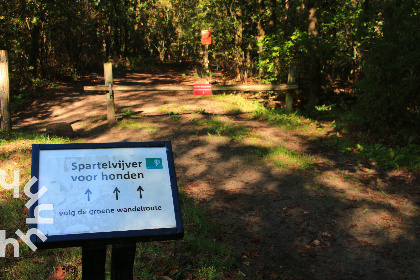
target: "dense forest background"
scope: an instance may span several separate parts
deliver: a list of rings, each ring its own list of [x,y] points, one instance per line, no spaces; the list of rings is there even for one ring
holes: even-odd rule
[[[210,29],[212,33],[212,44],[210,48],[210,65],[224,71],[242,83],[254,77],[265,83],[280,83],[286,81],[289,67],[293,64],[297,69],[297,80],[305,109],[324,104],[351,113],[346,115],[349,120],[369,131],[401,141],[412,140],[418,134],[420,125],[420,22],[419,18],[420,1],[416,0],[292,0],[71,0],[0,0],[0,48],[9,52],[12,101],[16,102],[31,96],[33,87],[41,83],[65,77],[77,79],[78,75],[101,71],[103,62],[111,60],[117,68],[141,71],[152,70],[169,63],[182,63],[199,66],[203,59],[200,33],[201,29]]]

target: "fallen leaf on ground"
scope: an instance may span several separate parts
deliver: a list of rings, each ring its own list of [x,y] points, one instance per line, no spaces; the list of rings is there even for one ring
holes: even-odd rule
[[[62,268],[62,266],[58,266],[56,273],[52,275],[52,279],[55,279],[60,280],[65,279],[65,272]]]

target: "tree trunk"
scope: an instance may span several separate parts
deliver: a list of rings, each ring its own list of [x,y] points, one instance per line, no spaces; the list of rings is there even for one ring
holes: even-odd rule
[[[309,74],[310,80],[308,96],[308,106],[313,107],[318,104],[322,92],[321,85],[321,65],[316,44],[317,37],[318,33],[318,20],[316,14],[317,9],[313,7],[312,3],[310,3],[305,7],[309,10],[308,27],[308,34],[312,40],[312,44],[309,48],[310,62],[310,76]],[[311,0],[307,2],[312,2]]]
[[[265,31],[263,27],[262,18],[262,16],[264,12],[264,4],[263,0],[258,0],[259,11],[259,15],[257,23],[257,32],[258,48],[259,48],[258,53],[259,62],[261,62],[263,57],[263,43],[265,36]],[[259,69],[259,78],[261,82],[263,72],[261,66]]]
[[[272,0],[270,1],[271,9],[271,15],[269,23],[269,29],[268,31],[273,34],[276,32],[278,32],[278,26],[277,9],[277,2],[276,0]]]
[[[235,53],[236,63],[237,65],[235,70],[237,75],[237,79],[241,81],[241,82],[245,82],[246,78],[245,59],[245,55],[243,45],[243,10],[242,12],[243,5],[242,1],[240,1],[238,10],[236,13],[236,21],[238,22],[236,31],[235,42]]]
[[[308,107],[312,107],[316,106],[319,102],[321,95],[322,91],[321,84],[321,64],[315,53],[311,58],[310,67],[310,82],[309,86],[308,103]]]
[[[31,33],[31,48],[29,60],[29,64],[32,68],[32,74],[34,78],[37,78],[38,72],[38,60],[40,52],[39,42],[40,40],[40,25],[37,21],[32,28]]]

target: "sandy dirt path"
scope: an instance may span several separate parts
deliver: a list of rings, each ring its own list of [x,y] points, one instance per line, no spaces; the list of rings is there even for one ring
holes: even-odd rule
[[[238,268],[230,277],[243,273],[252,279],[420,279],[420,264],[419,181],[418,174],[406,171],[387,171],[325,146],[325,139],[331,130],[313,123],[306,128],[286,129],[261,120],[252,120],[249,113],[232,114],[222,101],[194,96],[189,92],[115,92],[115,100],[118,112],[128,112],[129,116],[119,114],[119,125],[108,127],[104,117],[106,111],[104,94],[83,92],[83,85],[103,84],[101,79],[87,78],[77,83],[54,89],[55,98],[48,101],[40,100],[14,121],[14,128],[27,131],[44,131],[47,123],[64,121],[71,123],[81,142],[122,142],[168,140],[172,142],[178,183],[191,198],[207,210],[211,218],[223,226],[223,231],[215,239],[223,238],[232,246],[238,260]],[[139,83],[190,84],[195,82],[190,72],[169,72],[162,73],[131,73],[115,78],[115,84]],[[290,157],[308,157],[312,163],[304,170],[297,164],[289,163],[280,167],[275,164],[287,160],[272,152],[279,148],[290,151]],[[219,134],[213,125],[227,128]]]

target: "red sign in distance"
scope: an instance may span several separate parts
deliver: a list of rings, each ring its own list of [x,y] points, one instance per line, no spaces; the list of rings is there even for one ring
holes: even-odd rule
[[[210,84],[196,84],[194,85],[193,86],[193,94],[196,95],[212,95],[212,85]]]
[[[201,31],[202,43],[204,45],[210,45],[211,43],[211,31],[209,30],[203,30]]]

